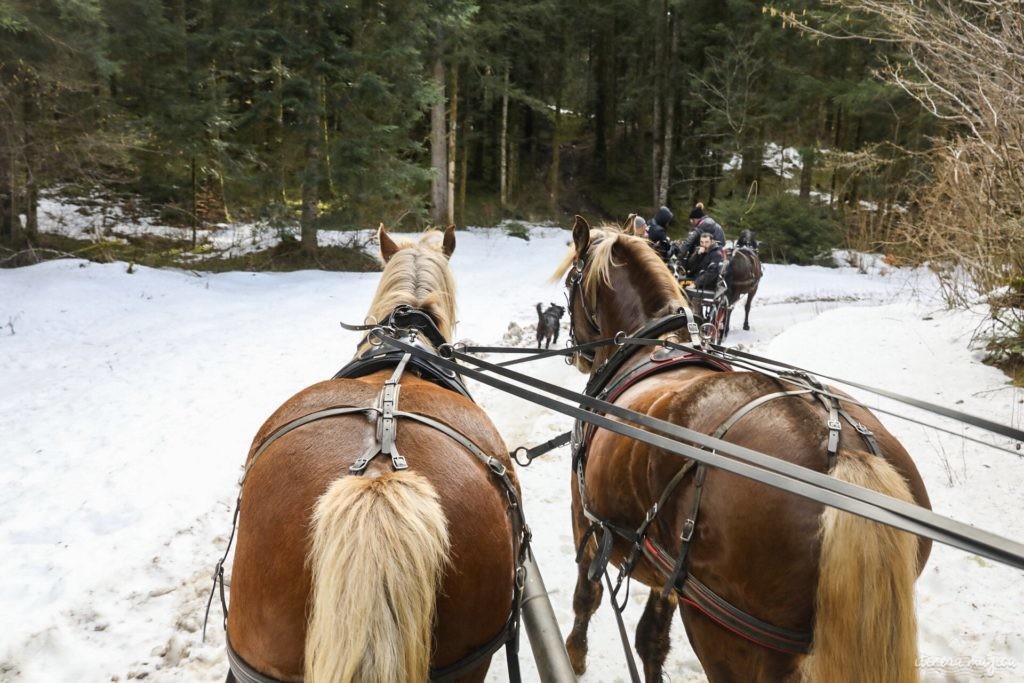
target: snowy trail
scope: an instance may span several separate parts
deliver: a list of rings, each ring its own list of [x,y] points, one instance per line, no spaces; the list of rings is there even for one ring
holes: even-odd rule
[[[295,391],[333,374],[353,353],[358,336],[340,329],[337,322],[363,320],[378,274],[320,273],[195,275],[182,272],[63,261],[0,272],[0,431],[6,438],[0,461],[0,605],[8,619],[0,636],[0,681],[85,680],[222,681],[226,670],[220,612],[215,603],[205,645],[199,638],[212,569],[226,541],[240,466],[258,425]],[[866,270],[769,266],[751,314],[751,332],[735,328],[729,343],[826,373],[862,381],[1021,427],[1023,392],[965,348],[979,320],[972,314],[944,312],[927,275],[872,265]],[[922,674],[926,681],[1024,679],[1024,583],[1017,572],[951,549],[937,547],[918,585]],[[534,227],[527,242],[496,230],[460,231],[452,263],[459,289],[459,337],[478,344],[503,344],[511,322],[519,328],[522,346],[534,344],[535,303],[563,302],[562,288],[547,281],[566,248],[568,232]],[[920,466],[937,511],[1019,540],[1024,463],[1018,458],[881,415]],[[519,470],[538,560],[564,633],[570,625],[575,569],[568,510],[569,453],[564,447]],[[568,428],[569,420],[484,386],[470,387],[511,447],[537,444]],[[627,680],[614,619],[605,605],[592,621],[590,667],[584,681]],[[674,682],[705,680],[678,624],[666,669]],[[585,378],[556,358],[531,365],[536,377],[573,389],[582,388]],[[626,619],[635,624],[647,593],[634,586]],[[488,681],[505,681],[503,657],[496,657]],[[537,680],[524,638],[524,680]]]

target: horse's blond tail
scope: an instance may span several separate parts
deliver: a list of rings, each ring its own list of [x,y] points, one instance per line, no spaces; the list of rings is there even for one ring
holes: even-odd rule
[[[437,591],[448,559],[449,543],[446,519],[433,486],[422,476],[408,471],[391,472],[376,478],[349,475],[334,482],[317,502],[312,522],[312,548],[310,559],[312,574],[311,611],[305,646],[305,682],[312,683],[423,681],[428,679]]]
[[[915,536],[829,507],[822,516],[820,573],[816,599],[816,614],[811,655],[803,663],[804,680],[813,682],[902,683],[919,679],[916,663],[917,632],[913,588],[916,577],[917,543]],[[836,478],[913,503],[907,483],[883,458],[861,452],[843,452],[831,474]]]

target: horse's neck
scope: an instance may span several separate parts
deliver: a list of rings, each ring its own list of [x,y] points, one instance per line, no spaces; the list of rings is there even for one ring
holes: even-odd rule
[[[633,284],[635,280],[629,277],[625,272],[614,268],[612,278],[612,287],[600,290],[598,298],[598,321],[603,337],[610,338],[621,332],[628,335],[636,332],[652,320],[677,310],[684,305],[681,294],[676,301],[660,295],[655,286],[643,291]],[[599,350],[595,359],[598,364],[611,355],[617,347],[607,347]]]

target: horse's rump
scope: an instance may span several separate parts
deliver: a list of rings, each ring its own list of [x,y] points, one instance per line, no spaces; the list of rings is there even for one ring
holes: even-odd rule
[[[311,515],[320,497],[348,473],[349,465],[376,445],[376,420],[357,413],[319,420],[290,431],[264,451],[247,475],[241,505],[238,544],[233,567],[228,630],[237,653],[256,670],[283,680],[301,680],[308,600],[311,589]],[[437,593],[432,668],[444,668],[488,642],[502,629],[512,606],[515,541],[506,495],[486,466],[454,439],[431,427],[409,419],[398,418],[396,447],[414,473],[434,490],[447,525],[450,562]],[[509,474],[514,478],[500,434],[479,407],[464,397],[407,373],[401,380],[400,410],[425,416],[445,424],[509,466]],[[263,425],[254,442],[254,449],[278,428],[292,420],[332,406],[373,406],[389,371],[357,379],[337,379],[315,384],[288,400]],[[360,478],[366,480],[391,476],[391,459],[377,454]],[[359,579],[364,583],[377,580],[371,565]]]

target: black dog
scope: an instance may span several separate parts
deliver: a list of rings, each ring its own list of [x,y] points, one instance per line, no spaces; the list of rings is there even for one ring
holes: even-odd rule
[[[552,341],[557,344],[560,328],[560,321],[565,312],[564,307],[553,303],[543,312],[541,303],[537,303],[536,306],[538,314],[537,335],[537,340],[538,348],[541,348],[541,344],[546,338],[546,344],[545,348],[549,348]]]

